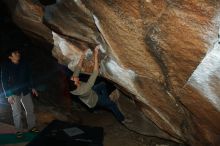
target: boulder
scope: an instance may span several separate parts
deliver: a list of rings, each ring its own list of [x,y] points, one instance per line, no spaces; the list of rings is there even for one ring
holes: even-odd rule
[[[220,3],[217,1],[205,1],[195,0],[191,1],[183,0],[142,0],[138,1],[128,0],[77,0],[73,1],[57,0],[56,4],[45,6],[30,0],[14,0],[14,4],[16,8],[13,14],[15,22],[25,31],[32,36],[43,38],[54,45],[53,53],[60,63],[65,64],[73,71],[84,49],[89,49],[93,50],[96,45],[100,44],[100,75],[114,82],[119,89],[131,98],[134,104],[158,129],[167,134],[166,138],[178,141],[192,145],[219,145],[220,136],[220,93],[218,90],[220,78],[219,79],[220,66],[219,62],[220,46],[218,40],[220,16]],[[93,62],[91,57],[84,60],[83,73],[91,73],[93,68]],[[11,0],[7,2],[9,7],[13,7]]]

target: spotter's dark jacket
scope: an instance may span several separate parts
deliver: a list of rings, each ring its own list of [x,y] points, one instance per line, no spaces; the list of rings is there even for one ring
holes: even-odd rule
[[[12,95],[21,95],[22,92],[24,96],[25,95],[31,92],[32,87],[33,89],[33,84],[30,69],[26,61],[24,60],[19,60],[21,61],[17,64],[12,63],[10,60],[8,60],[1,65],[1,75],[0,73],[2,87],[5,94],[6,98]]]

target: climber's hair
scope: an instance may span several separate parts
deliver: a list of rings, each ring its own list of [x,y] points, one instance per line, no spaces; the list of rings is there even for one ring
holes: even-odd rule
[[[76,89],[77,87],[74,82],[75,81],[70,80],[69,86],[69,90],[72,91]]]
[[[5,53],[6,58],[7,57],[11,56],[13,52],[17,52],[17,50],[20,54],[21,53],[21,49],[14,47],[10,48],[8,48]]]

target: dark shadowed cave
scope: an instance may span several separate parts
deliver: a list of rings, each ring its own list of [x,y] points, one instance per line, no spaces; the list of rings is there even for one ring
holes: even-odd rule
[[[220,25],[220,3],[216,1],[204,1],[196,0],[192,1],[166,0],[142,0],[138,1],[128,0],[123,1],[117,0],[76,0],[72,1],[58,0],[1,0],[0,5],[0,64],[6,59],[5,54],[9,48],[18,47],[22,49],[22,56],[27,60],[31,67],[34,84],[39,93],[39,97],[33,97],[37,122],[37,125],[41,131],[55,119],[82,125],[104,127],[104,146],[118,146],[122,145],[135,146],[218,146],[220,142],[220,129],[219,125],[220,119],[220,93],[218,89],[220,84],[220,69],[219,65],[220,45],[219,31]],[[131,123],[123,124],[119,123],[110,111],[99,107],[92,109],[87,108],[77,97],[70,94],[73,82],[69,80],[82,52],[86,49],[93,50],[97,43],[101,45],[99,58],[100,64],[100,71],[96,83],[104,81],[108,84],[108,90],[113,91],[109,98],[115,101],[125,116],[131,119]],[[16,131],[13,126],[11,108],[5,97],[0,83],[0,146],[1,144],[1,135],[8,131],[12,133]],[[82,73],[79,78],[86,82],[92,71],[94,63],[86,58],[83,62]],[[3,145],[9,146],[25,146],[27,142]]]
[[[36,88],[43,94],[47,94],[44,98],[48,98],[52,103],[54,100],[58,100],[63,96],[65,91],[67,87],[64,87],[65,83],[65,75],[63,71],[62,66],[58,64],[56,59],[52,57],[51,50],[52,46],[43,42],[37,41],[27,37],[24,32],[20,29],[12,22],[10,14],[8,11],[6,6],[1,2],[1,34],[0,32],[1,38],[1,63],[7,59],[5,56],[6,51],[11,47],[17,47],[22,48],[22,55],[30,64],[32,71],[33,78]],[[6,103],[3,92],[1,87],[1,102]],[[6,115],[6,122],[11,115]],[[4,116],[1,116],[1,118],[4,122]],[[46,92],[50,93],[48,95]],[[9,119],[11,123],[11,119]]]
[[[38,97],[33,97],[37,118],[37,123],[40,129],[43,129],[50,122],[55,119],[57,119],[92,126],[100,126],[104,127],[106,135],[105,141],[106,145],[120,145],[124,144],[133,146],[134,145],[148,145],[153,146],[166,145],[173,146],[182,145],[171,141],[154,137],[145,136],[129,130],[117,122],[109,111],[106,111],[101,108],[97,108],[92,110],[88,108],[83,104],[74,96],[68,93],[70,92],[72,83],[69,79],[73,72],[66,67],[58,63],[58,61],[52,56],[51,51],[53,46],[40,40],[28,37],[24,32],[13,23],[9,12],[5,4],[1,2],[0,5],[0,21],[1,55],[1,63],[6,60],[5,53],[10,47],[17,47],[22,48],[22,56],[27,60],[30,65],[32,70],[33,79],[36,89],[40,92]],[[0,88],[1,95],[0,100],[0,111],[1,135],[5,131],[9,131],[13,132],[13,124],[11,107],[6,99],[2,88]],[[111,91],[115,90],[113,83],[104,79],[99,77],[95,83],[103,81],[108,82],[108,89]],[[5,144],[5,146],[22,146],[27,144],[27,142],[14,144]],[[80,74],[80,79],[85,82],[88,78],[88,75],[84,74]],[[54,2],[53,1],[45,1],[41,4],[48,5]],[[26,124],[24,119],[24,124]],[[0,142],[1,144],[1,137]]]

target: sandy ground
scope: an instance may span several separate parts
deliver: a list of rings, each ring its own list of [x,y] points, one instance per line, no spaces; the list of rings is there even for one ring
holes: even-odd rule
[[[170,141],[162,139],[156,137],[152,137],[141,135],[128,129],[123,125],[116,121],[114,117],[111,112],[103,110],[97,110],[94,112],[90,112],[78,103],[74,103],[70,112],[65,111],[58,107],[49,105],[42,104],[38,103],[36,110],[37,124],[40,130],[41,130],[47,126],[52,120],[56,119],[64,121],[72,122],[84,125],[95,126],[100,126],[104,128],[104,146],[120,146],[124,145],[129,146],[182,146],[184,145],[180,144]],[[11,125],[0,123],[0,128],[1,130],[10,131],[14,131],[14,129],[12,125]],[[24,146],[27,144],[25,143],[19,143],[21,144],[17,144],[5,145],[6,146]]]

